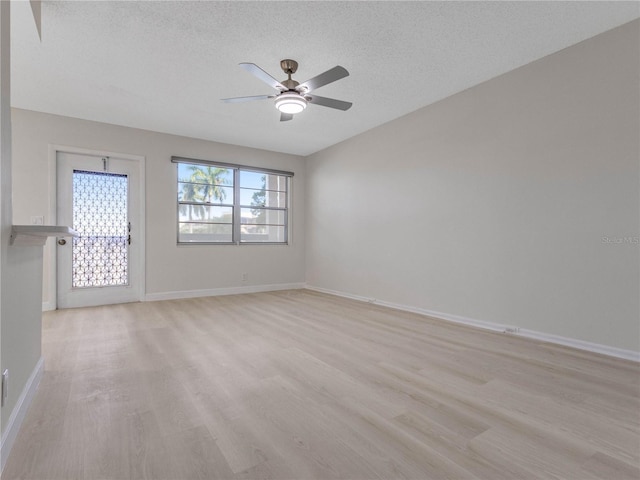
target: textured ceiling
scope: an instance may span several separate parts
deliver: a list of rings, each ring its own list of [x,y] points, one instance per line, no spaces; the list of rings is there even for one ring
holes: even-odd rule
[[[38,39],[28,2],[12,2],[12,103],[14,107],[283,152],[306,155],[322,149],[532,61],[639,17],[640,4],[636,2],[148,2],[44,2],[42,6],[42,42]],[[317,90],[316,94],[354,102],[354,107],[345,112],[312,105],[289,122],[281,123],[271,100],[239,104],[223,104],[219,98],[274,93],[272,89],[236,66],[241,62],[254,62],[280,80],[286,78],[278,66],[282,58],[293,58],[301,64],[294,78],[303,81],[339,64],[351,72],[349,77]]]

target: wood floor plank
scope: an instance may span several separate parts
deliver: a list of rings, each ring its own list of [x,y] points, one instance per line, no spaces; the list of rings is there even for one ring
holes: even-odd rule
[[[394,421],[415,438],[435,451],[448,458],[467,472],[472,472],[476,478],[505,479],[512,479],[512,474],[492,465],[489,461],[476,454],[467,447],[469,441],[489,429],[485,426],[478,428],[474,421],[468,425],[468,418],[462,418],[450,416],[446,422],[436,421],[431,417],[411,411],[395,418]],[[455,422],[454,428],[449,427]]]
[[[487,385],[483,392],[478,392],[478,399],[500,405],[507,411],[520,413],[534,419],[542,426],[547,425],[550,433],[561,429],[565,434],[581,441],[587,440],[596,449],[622,460],[636,463],[640,463],[640,445],[637,432],[603,415],[584,411],[567,404],[558,402],[540,395],[533,395],[505,382],[496,380]],[[548,438],[554,438],[550,434]]]
[[[76,479],[80,480],[303,479],[522,479],[535,478],[624,480],[640,478],[640,364],[451,323],[423,316],[304,290],[287,291],[106,306],[49,312],[43,318],[44,377],[5,467],[2,480]]]
[[[582,470],[598,478],[607,478],[619,480],[637,480],[640,476],[640,468],[636,465],[634,465],[618,460],[600,452],[595,452],[582,466]]]

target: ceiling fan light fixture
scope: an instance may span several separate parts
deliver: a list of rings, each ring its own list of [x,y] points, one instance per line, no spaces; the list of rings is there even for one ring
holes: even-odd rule
[[[306,108],[307,104],[307,100],[303,97],[297,93],[291,92],[284,92],[276,97],[275,101],[275,105],[278,110],[283,113],[290,114],[296,114],[302,112]]]
[[[275,95],[259,95],[221,99],[226,103],[237,103],[256,100],[269,99],[275,99],[274,103],[277,110],[281,112],[280,121],[284,122],[292,120],[294,115],[303,111],[309,103],[334,109],[345,111],[351,107],[352,103],[316,95],[308,96],[307,94],[319,88],[348,76],[348,71],[343,67],[337,66],[322,73],[302,83],[292,79],[292,74],[296,72],[298,65],[296,61],[289,59],[281,60],[280,66],[288,78],[281,82],[277,80],[258,66],[252,63],[239,63],[242,68],[277,91]]]

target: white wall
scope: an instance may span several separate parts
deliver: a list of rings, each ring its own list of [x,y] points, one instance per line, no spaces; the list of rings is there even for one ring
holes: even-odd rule
[[[307,158],[307,283],[312,286],[482,321],[499,323],[628,350],[640,351],[639,270],[639,82],[639,24],[634,21],[372,130]],[[603,243],[603,238],[635,237],[634,244]]]
[[[15,223],[29,223],[31,216],[44,215],[46,224],[54,223],[55,201],[55,167],[49,157],[49,145],[62,145],[104,151],[144,156],[146,168],[146,292],[153,298],[161,298],[165,295],[178,296],[196,290],[209,290],[289,284],[304,282],[304,205],[305,165],[302,157],[194,139],[22,110],[13,109],[14,205]],[[292,240],[288,246],[238,246],[176,245],[176,166],[170,162],[171,155],[266,167],[294,172],[292,198]],[[55,291],[50,280],[55,244],[50,240],[45,252],[45,283],[43,288],[44,302],[54,301]],[[248,272],[248,282],[241,282],[241,272]]]

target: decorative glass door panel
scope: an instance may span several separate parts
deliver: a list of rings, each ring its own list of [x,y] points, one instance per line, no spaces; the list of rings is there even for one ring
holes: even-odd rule
[[[72,288],[118,286],[129,285],[128,268],[128,175],[100,172],[73,170],[73,227],[80,235],[73,238],[72,261]]]

